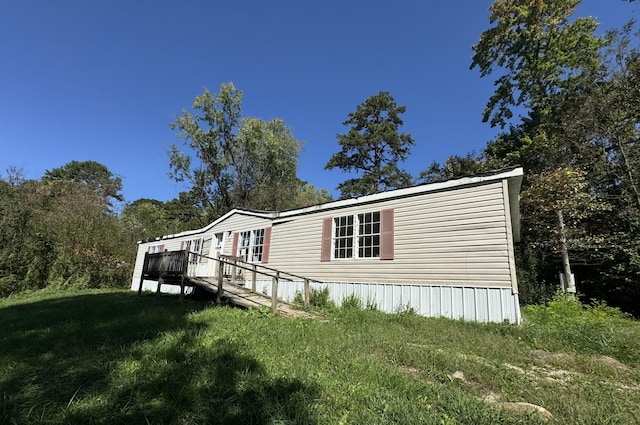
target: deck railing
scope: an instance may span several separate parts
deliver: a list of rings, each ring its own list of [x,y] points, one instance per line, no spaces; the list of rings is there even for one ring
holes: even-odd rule
[[[256,284],[258,275],[270,277],[272,282],[271,294],[272,304],[271,308],[274,313],[277,311],[277,294],[280,281],[287,281],[292,282],[296,280],[303,280],[303,291],[304,307],[309,309],[310,303],[310,282],[323,283],[319,281],[259,264],[246,262],[243,257],[229,256],[220,254],[218,258],[204,257],[218,261],[218,271],[217,275],[219,288],[218,294],[221,293],[225,271],[231,270],[231,274],[230,278],[231,282],[235,282],[240,271],[245,271],[251,273],[252,291],[257,292]]]
[[[143,280],[146,278],[158,280],[157,292],[159,293],[161,285],[167,280],[180,280],[181,292],[181,300],[184,294],[184,277],[197,277],[195,273],[197,263],[202,258],[217,262],[217,282],[218,286],[217,301],[220,302],[224,289],[224,279],[228,278],[235,285],[240,279],[240,275],[246,282],[246,275],[251,274],[252,291],[256,292],[257,275],[270,277],[272,282],[271,298],[272,302],[271,311],[277,313],[277,294],[280,281],[289,281],[302,280],[304,285],[304,305],[307,309],[310,304],[310,282],[323,283],[319,281],[259,264],[245,262],[243,257],[220,255],[216,258],[190,252],[184,250],[180,251],[166,251],[161,253],[145,254],[142,273],[138,292],[141,293]]]
[[[147,253],[144,260],[142,274],[145,276],[155,278],[170,276],[179,276],[185,273],[187,269],[187,251],[166,251],[159,253]]]

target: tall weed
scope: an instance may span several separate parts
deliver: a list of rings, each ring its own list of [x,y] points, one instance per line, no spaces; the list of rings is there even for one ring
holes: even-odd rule
[[[629,351],[627,342],[621,340],[619,329],[634,323],[626,313],[600,302],[590,305],[583,304],[574,294],[558,293],[546,304],[527,306],[523,308],[524,320],[522,328],[523,335],[529,339],[535,344],[543,345],[552,349],[567,349],[588,354],[599,353],[614,355],[620,359],[630,359],[634,354]]]

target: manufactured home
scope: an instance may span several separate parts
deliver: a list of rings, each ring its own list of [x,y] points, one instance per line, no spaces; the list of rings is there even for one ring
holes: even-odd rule
[[[219,273],[215,258],[231,256],[249,264],[258,264],[308,279],[315,289],[328,288],[331,299],[338,305],[347,297],[357,296],[364,305],[370,305],[389,313],[411,309],[422,315],[487,322],[520,322],[518,291],[514,254],[514,242],[518,242],[520,232],[519,195],[523,172],[519,166],[488,173],[422,185],[286,211],[262,211],[234,209],[204,228],[140,242],[132,282],[132,289],[156,290],[158,282],[144,279],[142,273],[145,253],[186,250],[190,258],[190,273],[195,276],[212,277]],[[284,282],[277,287],[277,298],[290,302],[303,287],[302,279]],[[271,296],[271,278],[249,282],[259,292]],[[251,273],[244,273],[244,282],[253,280]]]

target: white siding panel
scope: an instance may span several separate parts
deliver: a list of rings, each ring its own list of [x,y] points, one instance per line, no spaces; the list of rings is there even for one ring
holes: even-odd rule
[[[353,295],[359,298],[363,307],[376,304],[377,309],[389,313],[397,313],[411,308],[419,315],[430,317],[444,317],[469,321],[492,322],[500,323],[506,320],[512,323],[519,323],[520,317],[517,295],[512,293],[511,288],[497,287],[470,287],[452,286],[385,284],[341,282],[329,283],[311,282],[310,287],[318,291],[328,286],[330,298],[337,306],[341,306],[343,300]],[[281,280],[278,286],[278,298],[285,301],[292,302],[298,292],[302,293],[304,286],[302,281],[292,282]],[[258,279],[257,290],[271,297],[272,279]]]
[[[207,234],[226,232],[225,253],[230,253],[232,242],[229,232],[258,229],[272,225],[269,266],[326,283],[312,283],[313,288],[329,287],[332,299],[339,305],[345,297],[356,295],[364,304],[376,304],[381,311],[395,312],[409,307],[426,316],[441,316],[482,321],[520,321],[514,274],[510,260],[512,246],[509,214],[505,214],[505,193],[501,180],[490,183],[435,192],[427,192],[401,198],[377,200],[368,204],[343,204],[336,208],[271,219],[236,212],[207,230]],[[321,262],[322,221],[326,218],[384,209],[394,209],[394,256],[393,260],[355,259]],[[279,285],[278,296],[291,301],[303,288],[302,282],[291,283],[283,280]],[[146,246],[140,244],[131,289],[137,289]],[[198,236],[191,236],[151,242],[164,244],[167,250],[179,249],[181,242]],[[257,291],[271,294],[271,279],[260,279],[257,286]]]
[[[456,319],[461,319],[464,314],[464,305],[463,288],[459,287],[451,287],[452,297],[452,313],[451,318]]]
[[[321,281],[368,282],[400,284],[472,286],[511,286],[511,277],[508,259],[509,253],[501,182],[435,193],[428,193],[406,198],[381,201],[373,204],[349,206],[339,209],[292,217],[274,222],[270,252],[270,266]],[[361,259],[342,260],[320,263],[322,224],[323,218],[376,210],[380,210],[393,207],[395,224],[395,256],[393,260]]]

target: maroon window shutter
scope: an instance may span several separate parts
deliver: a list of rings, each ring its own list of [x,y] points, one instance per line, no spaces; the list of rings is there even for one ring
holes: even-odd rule
[[[239,237],[239,233],[237,232],[236,231],[233,235],[233,239],[231,255],[234,256],[238,255],[237,254],[238,241]]]
[[[184,248],[184,241],[181,241],[180,250],[182,251]]]
[[[271,227],[267,227],[266,229],[265,227],[263,246],[262,259],[262,263],[268,263],[269,259],[270,242],[272,229]]]
[[[160,247],[160,252],[164,252],[165,250],[165,246],[163,243]]]
[[[147,247],[147,251],[145,252],[149,253],[150,251],[151,246],[150,245]]]
[[[392,209],[381,210],[381,249],[380,260],[390,260],[394,259],[394,210]]]
[[[332,236],[332,219],[331,217],[323,219],[322,232],[321,258],[321,262],[327,262],[331,260]]]

